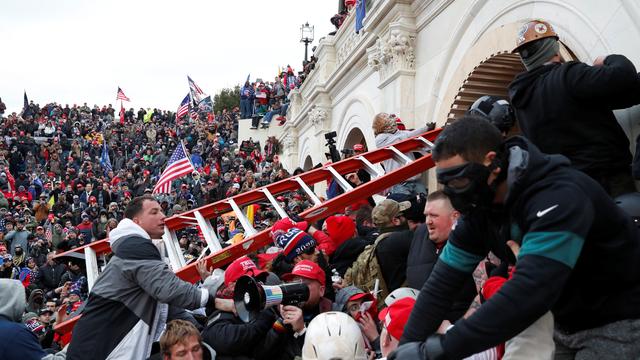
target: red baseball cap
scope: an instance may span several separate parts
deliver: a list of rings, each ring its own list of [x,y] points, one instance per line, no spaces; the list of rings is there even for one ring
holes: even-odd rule
[[[353,146],[353,150],[356,151],[364,151],[364,145],[362,144],[356,144]]]
[[[308,223],[305,221],[296,222],[288,218],[283,218],[274,223],[271,229],[271,235],[275,238],[277,232],[281,231],[286,232],[290,229],[295,227],[302,231],[306,231],[308,227]]]
[[[284,281],[288,281],[292,280],[296,276],[318,281],[323,286],[325,286],[325,273],[319,265],[309,260],[303,260],[296,264],[291,273],[285,274],[281,277]]]
[[[410,297],[406,297],[396,301],[390,306],[385,308],[379,313],[378,318],[391,336],[398,340],[402,337],[403,331],[405,326],[408,321],[411,312],[415,304],[416,300]]]
[[[225,272],[224,282],[227,287],[231,283],[237,281],[241,276],[245,275],[249,275],[255,277],[268,272],[259,269],[253,261],[247,256],[242,256],[231,263],[227,268]]]

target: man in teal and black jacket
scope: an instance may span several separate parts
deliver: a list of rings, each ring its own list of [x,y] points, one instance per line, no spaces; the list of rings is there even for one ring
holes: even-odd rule
[[[432,150],[439,180],[456,208],[464,214],[455,227],[431,275],[423,287],[404,332],[400,347],[389,359],[459,359],[481,351],[515,337],[549,310],[555,317],[556,354],[568,354],[568,358],[589,354],[599,359],[618,358],[633,358],[640,353],[640,255],[640,235],[628,216],[619,209],[599,184],[583,173],[572,168],[564,156],[543,154],[529,141],[521,137],[513,137],[503,142],[500,132],[482,117],[466,116],[444,129]],[[445,335],[433,335],[449,309],[456,293],[489,250],[506,262],[517,262],[513,277],[469,318],[458,321]],[[521,246],[516,260],[507,248],[507,240],[513,240]]]

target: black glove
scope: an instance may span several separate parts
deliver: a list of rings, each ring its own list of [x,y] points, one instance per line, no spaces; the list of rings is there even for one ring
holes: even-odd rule
[[[412,342],[401,345],[386,358],[389,360],[446,360],[442,343],[444,336],[439,334],[434,334],[428,338],[426,342]]]

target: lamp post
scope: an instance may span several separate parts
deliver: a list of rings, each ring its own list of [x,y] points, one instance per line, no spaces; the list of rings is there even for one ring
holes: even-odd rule
[[[305,56],[304,58],[305,64],[308,60],[308,44],[314,41],[314,26],[310,26],[307,21],[306,23],[302,25],[300,29],[301,31],[301,37],[300,42],[303,42],[305,45]]]

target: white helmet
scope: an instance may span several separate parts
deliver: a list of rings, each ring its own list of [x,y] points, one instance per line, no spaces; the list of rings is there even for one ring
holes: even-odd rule
[[[312,320],[307,329],[302,354],[302,360],[366,360],[367,358],[363,336],[359,326],[351,317],[344,313],[340,312],[326,312],[318,315]]]
[[[411,297],[416,300],[419,293],[419,291],[415,289],[407,287],[402,287],[396,289],[387,296],[384,301],[387,307],[389,306],[398,300],[407,297]]]

